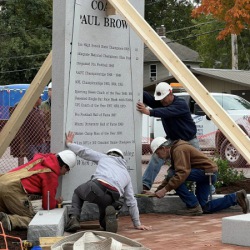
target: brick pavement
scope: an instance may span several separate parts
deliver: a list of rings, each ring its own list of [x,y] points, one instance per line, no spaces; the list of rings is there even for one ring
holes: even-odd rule
[[[140,214],[141,220],[144,225],[150,225],[153,227],[153,231],[140,231],[133,228],[130,217],[126,216],[119,217],[119,227],[117,233],[139,242],[145,246],[153,250],[164,250],[168,249],[175,250],[206,250],[210,249],[217,250],[243,250],[250,249],[247,247],[225,244],[221,243],[221,226],[222,218],[225,217],[241,214],[238,212],[221,212],[219,213],[211,214],[193,217],[183,216],[179,216],[172,214]],[[96,221],[91,222],[82,222],[82,228],[84,231],[84,223],[99,223]]]
[[[249,247],[237,246],[236,245],[224,244],[221,241],[221,225],[223,217],[238,215],[238,212],[222,212],[194,217],[180,216],[169,214],[141,214],[141,220],[144,225],[153,225],[153,231],[149,231],[147,232],[134,230],[130,223],[129,218],[123,217],[119,218],[119,229],[118,233],[132,239],[139,241],[140,243],[153,250],[161,250],[166,249],[177,250],[199,250],[211,249],[220,250],[232,250],[249,249]],[[164,165],[161,169],[156,179],[152,189],[158,186],[166,173],[169,166]],[[142,162],[142,173],[145,171],[150,155],[144,155]],[[243,170],[245,176],[250,178],[250,168],[240,169],[239,170]]]

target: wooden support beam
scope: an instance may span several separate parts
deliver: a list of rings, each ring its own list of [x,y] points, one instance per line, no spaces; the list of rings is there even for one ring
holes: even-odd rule
[[[13,113],[8,121],[3,128],[0,134],[0,157],[2,156],[13,139],[33,107],[36,102],[43,91],[45,87],[52,78],[52,51],[51,51],[44,62],[42,66],[36,75],[23,97],[15,109]]]
[[[52,245],[56,243],[64,238],[63,236],[57,236],[55,237],[39,237],[39,240],[40,246],[42,249],[43,250],[50,250]]]
[[[213,121],[224,134],[250,164],[250,139],[239,127],[214,99],[209,92],[191,72],[186,66],[175,54],[168,46],[158,35],[137,11],[129,2],[128,0],[107,0],[127,21],[134,30],[141,38],[144,42],[158,58],[162,63],[185,88],[187,91]]]

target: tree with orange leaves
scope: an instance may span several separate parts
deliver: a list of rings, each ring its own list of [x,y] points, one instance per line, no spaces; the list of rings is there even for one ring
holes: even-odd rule
[[[249,28],[250,24],[250,0],[201,0],[201,5],[200,5],[192,11],[192,17],[196,18],[202,15],[211,15],[217,20],[225,22],[225,27],[219,34],[217,38],[220,40],[224,39],[227,35],[234,34],[239,35],[244,28]]]

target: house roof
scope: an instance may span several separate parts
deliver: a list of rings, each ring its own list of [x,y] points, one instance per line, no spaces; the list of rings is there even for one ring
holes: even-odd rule
[[[218,79],[233,83],[238,84],[245,86],[250,87],[250,71],[237,70],[229,69],[221,69],[201,68],[190,68],[190,71],[196,76],[197,76],[201,75],[210,77],[216,79]],[[154,89],[155,85],[156,84],[163,81],[171,82],[175,82],[177,81],[174,76],[169,76],[165,78],[155,81],[150,84],[148,84],[144,87],[149,90]]]
[[[234,83],[242,85],[249,87],[250,85],[250,71],[239,70],[227,69],[219,69],[201,68],[192,68],[190,69],[195,75],[198,74],[206,76],[210,76],[209,77],[218,79],[223,80]]]
[[[201,62],[199,58],[199,53],[187,47],[176,42],[174,42],[169,39],[165,37],[163,37],[164,42],[168,45],[171,50],[184,62]],[[146,62],[159,61],[159,60],[150,49],[146,46],[145,45],[144,52],[144,62]]]

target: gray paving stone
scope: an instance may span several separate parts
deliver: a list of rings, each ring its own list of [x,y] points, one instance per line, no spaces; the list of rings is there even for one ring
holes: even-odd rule
[[[140,214],[147,213],[175,213],[176,210],[183,209],[185,208],[185,205],[177,195],[170,195],[160,199],[159,199],[155,197],[141,197],[137,198],[138,207],[139,207]],[[97,205],[89,203],[86,202],[83,207],[81,215],[81,220],[84,221],[94,220],[98,220],[99,216],[99,211]],[[129,214],[128,209],[126,205],[124,205],[120,211],[120,215],[127,215]],[[223,211],[241,211],[241,208],[239,206],[235,206],[229,208]],[[213,195],[213,199],[219,198],[225,196],[223,195]]]
[[[37,213],[34,217],[30,223],[28,227],[27,238],[27,240],[36,243],[38,243],[39,239],[39,237],[48,237],[63,236],[64,232],[64,226],[66,219],[67,212],[67,208],[65,207],[63,208],[59,208],[51,210],[42,210],[38,212]]]
[[[250,246],[250,214],[243,214],[241,215],[232,216],[228,217],[224,217],[222,220],[222,243],[244,246]]]

